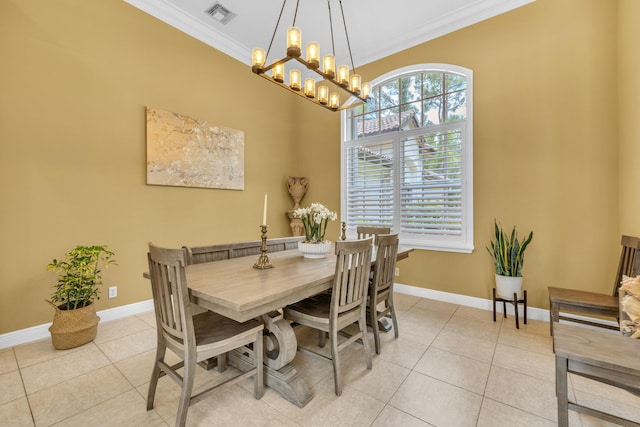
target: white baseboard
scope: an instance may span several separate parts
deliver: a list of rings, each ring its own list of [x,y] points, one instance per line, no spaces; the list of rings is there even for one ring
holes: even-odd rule
[[[406,285],[395,283],[394,288],[395,292],[401,293],[434,300],[486,310],[492,312],[493,310],[492,300],[485,299],[457,294]],[[548,322],[550,317],[548,310],[532,307],[527,307],[527,319],[546,321]],[[507,315],[515,315],[513,304],[507,304]],[[502,303],[497,308],[497,314],[502,315]],[[522,313],[522,309],[519,311]]]
[[[0,335],[0,349],[11,347],[16,345],[51,337],[48,329],[51,325],[51,321],[49,323],[7,333]],[[153,300],[147,300],[140,302],[104,310],[97,312],[102,321],[108,321],[153,310]]]
[[[492,300],[484,299],[423,288],[395,283],[394,288],[395,292],[411,295],[434,300],[486,310],[492,312],[493,310]],[[527,319],[549,322],[550,320],[549,310],[532,307],[527,307]],[[574,318],[589,321],[597,320],[592,318],[568,313],[563,313],[564,317]],[[515,315],[513,304],[507,304],[507,315]],[[598,322],[617,327],[617,323],[612,321],[597,319]],[[497,306],[497,314],[502,315],[502,304]],[[584,327],[601,330],[601,328],[587,325],[579,325]],[[560,323],[566,323],[562,319]]]
[[[394,288],[395,292],[476,308],[492,312],[492,300],[485,299],[440,291],[406,285],[395,283]],[[44,324],[0,335],[0,349],[6,348],[50,337],[48,330],[51,323]],[[153,300],[147,300],[140,302],[105,310],[98,312],[102,321],[108,321],[153,310]],[[528,306],[527,313],[527,318],[532,320],[549,321],[549,310],[543,309]],[[507,304],[507,315],[515,315],[513,304]],[[588,317],[564,314],[566,316],[586,320],[593,320]],[[497,307],[498,314],[502,314],[502,307]],[[617,326],[615,322],[604,321],[605,323]]]

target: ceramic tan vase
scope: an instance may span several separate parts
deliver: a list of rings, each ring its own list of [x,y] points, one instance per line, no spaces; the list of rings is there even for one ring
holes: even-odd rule
[[[290,176],[287,181],[287,185],[289,193],[293,199],[294,203],[293,209],[300,209],[300,202],[304,196],[307,190],[308,184],[307,178],[303,177],[292,177]]]
[[[293,208],[287,212],[288,216],[290,219],[290,227],[294,236],[302,236],[304,232],[304,228],[300,219],[293,216],[293,211],[300,208],[300,202],[306,193],[308,185],[308,181],[306,177],[295,177],[289,176],[287,183],[287,188],[294,202]]]

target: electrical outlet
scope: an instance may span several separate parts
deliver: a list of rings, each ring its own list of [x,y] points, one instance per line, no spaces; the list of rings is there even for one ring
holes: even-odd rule
[[[116,298],[117,296],[117,286],[111,286],[113,287],[109,287],[108,292],[108,298]]]
[[[400,270],[397,266],[395,269],[395,276],[399,276],[400,274]]]

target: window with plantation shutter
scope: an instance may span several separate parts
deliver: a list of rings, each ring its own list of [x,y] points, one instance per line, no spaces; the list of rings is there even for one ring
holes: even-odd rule
[[[342,221],[346,221],[348,237],[354,237],[356,227],[361,225],[391,227],[393,232],[398,232],[402,243],[420,248],[449,251],[468,252],[473,251],[472,122],[472,71],[457,66],[438,64],[423,64],[389,73],[372,82],[372,94],[366,104],[346,110],[342,117]]]
[[[383,141],[361,146],[355,145],[349,148],[346,161],[349,165],[348,170],[347,210],[348,214],[347,223],[371,226],[392,226],[394,218],[394,182],[393,149],[392,141]]]

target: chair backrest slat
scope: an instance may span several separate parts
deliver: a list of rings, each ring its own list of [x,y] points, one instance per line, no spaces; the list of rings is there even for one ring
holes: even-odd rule
[[[394,282],[396,261],[399,244],[398,234],[382,234],[377,236],[377,245],[376,264],[374,268],[373,284],[376,288],[371,291],[379,293],[391,288]]]
[[[374,243],[378,244],[377,243],[377,235],[384,234],[389,234],[392,230],[388,227],[376,227],[362,226],[358,226],[356,229],[358,239],[364,239],[370,237],[374,237],[375,239]]]
[[[369,273],[371,269],[372,243],[374,238],[354,241],[344,241],[336,242],[335,246],[335,250],[337,258],[331,305],[331,317],[336,319],[339,314],[353,309],[359,306],[365,307],[361,304],[367,295]]]
[[[172,337],[186,343],[194,337],[192,318],[189,309],[190,302],[184,269],[187,255],[185,249],[169,249],[161,248],[149,243],[148,261],[157,323],[159,330]]]
[[[620,287],[623,275],[634,277],[640,274],[640,238],[623,235],[621,241],[622,250],[612,294],[617,297],[619,288]]]

